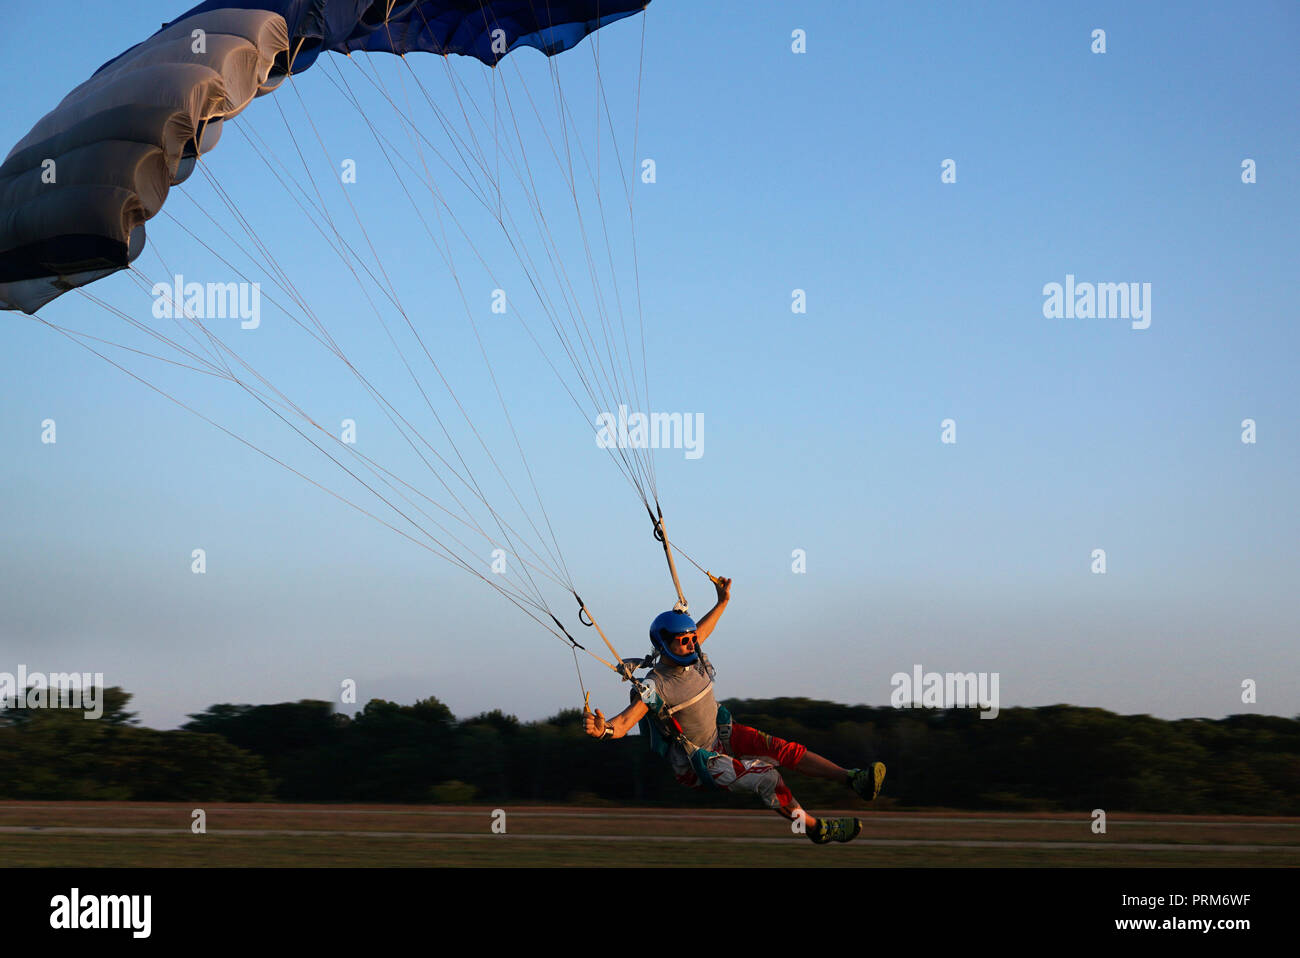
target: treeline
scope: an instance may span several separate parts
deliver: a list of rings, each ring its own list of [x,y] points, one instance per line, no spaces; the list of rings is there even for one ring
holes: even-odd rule
[[[0,799],[113,800],[184,800],[195,799],[240,801],[274,798],[274,790],[262,760],[254,753],[231,744],[221,736],[183,731],[161,731],[137,727],[135,714],[125,711],[131,696],[118,687],[102,689],[103,716],[87,720],[81,710],[68,708],[7,708],[0,712]]]
[[[222,801],[467,802],[598,802],[753,807],[745,798],[682,788],[636,736],[610,743],[584,736],[578,709],[526,724],[498,710],[459,720],[435,697],[406,706],[375,699],[351,717],[321,701],[260,705],[214,705],[175,732],[140,728],[126,708],[131,696],[119,689],[107,689],[105,717],[89,722],[78,712],[53,709],[0,711],[0,798]],[[885,796],[890,805],[1009,810],[1091,810],[1300,816],[1300,719],[1253,715],[1171,721],[1071,706],[1003,709],[996,720],[981,720],[975,710],[903,710],[784,698],[725,702],[738,721],[804,744],[846,767],[881,759],[890,767]],[[852,806],[858,801],[846,789],[793,774],[787,777],[796,796],[810,808]]]

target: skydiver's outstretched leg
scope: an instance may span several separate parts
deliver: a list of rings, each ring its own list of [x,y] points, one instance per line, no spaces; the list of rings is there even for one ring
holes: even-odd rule
[[[771,759],[784,768],[794,769],[807,776],[844,783],[866,800],[871,801],[879,794],[885,775],[884,763],[876,762],[862,769],[845,769],[796,742],[789,742],[745,725],[733,723],[730,735],[730,747],[733,755],[744,757],[753,756]]]
[[[879,795],[886,773],[884,763],[875,762],[862,769],[845,769],[815,753],[808,751],[795,767],[797,771],[812,777],[847,783],[855,792],[868,801],[872,801]]]
[[[732,722],[728,742],[735,766],[756,772],[765,768],[765,775],[774,776],[774,785],[767,785],[767,804],[788,819],[795,820],[802,819],[805,832],[813,843],[848,842],[861,832],[862,824],[856,817],[819,818],[806,812],[797,802],[775,768],[767,764],[768,760],[783,768],[791,768],[810,776],[844,783],[870,801],[878,793],[885,774],[883,763],[875,763],[866,770],[847,770],[817,754],[809,751],[800,743],[787,741],[752,728]],[[743,774],[732,783],[743,787]]]
[[[861,831],[861,822],[856,818],[819,818],[808,813],[801,807],[784,782],[777,767],[767,758],[740,758],[716,752],[708,760],[708,773],[715,786],[732,791],[753,793],[766,805],[788,820],[803,822],[803,830],[814,843],[823,844],[833,841],[848,842]],[[684,754],[673,753],[674,768],[681,783],[693,787],[703,787]]]

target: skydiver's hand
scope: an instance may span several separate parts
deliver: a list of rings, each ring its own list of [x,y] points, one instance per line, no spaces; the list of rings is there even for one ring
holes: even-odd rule
[[[604,734],[607,723],[605,718],[598,708],[594,715],[588,710],[584,710],[584,732],[590,736],[599,738]]]
[[[732,579],[719,576],[714,579],[715,588],[717,593],[717,599],[719,603],[726,603],[729,599]]]

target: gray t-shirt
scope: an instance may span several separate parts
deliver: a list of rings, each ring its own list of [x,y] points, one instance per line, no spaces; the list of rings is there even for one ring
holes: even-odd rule
[[[709,685],[711,679],[702,662],[684,666],[661,662],[647,677],[653,684],[653,694],[646,704],[655,712],[660,701],[671,707],[691,700]],[[693,704],[672,715],[679,723],[687,740],[699,747],[711,749],[718,737],[717,720],[718,708],[712,688]]]

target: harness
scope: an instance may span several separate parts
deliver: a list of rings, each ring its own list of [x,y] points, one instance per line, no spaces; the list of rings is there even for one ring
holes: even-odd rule
[[[700,661],[710,679],[703,689],[686,701],[670,706],[651,689],[644,680],[632,678],[631,701],[643,701],[650,709],[638,724],[640,732],[647,740],[652,751],[666,759],[674,743],[682,748],[699,780],[711,787],[716,787],[708,768],[708,761],[719,753],[691,741],[685,735],[675,714],[697,703],[713,690],[715,671],[703,651],[699,650]],[[725,749],[729,746],[732,719],[728,710],[719,704],[716,721],[720,741]],[[659,658],[656,654],[642,661],[642,665],[650,665]]]

